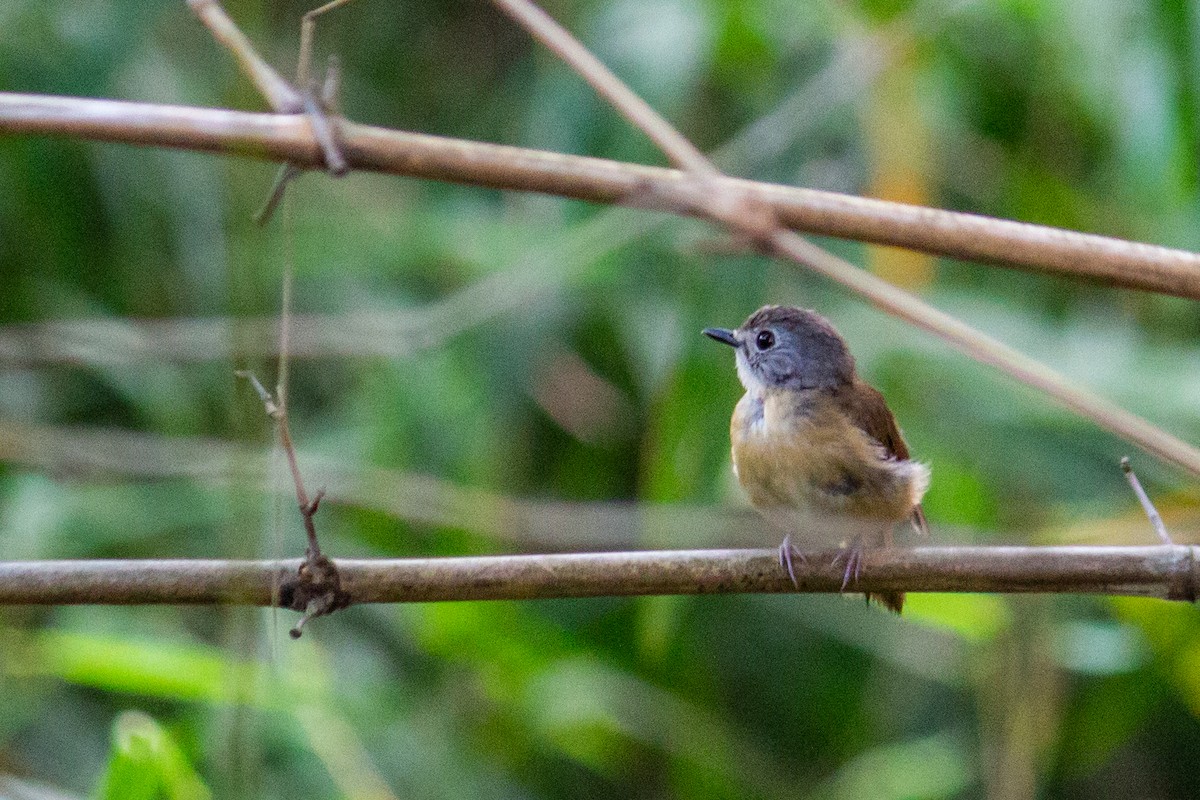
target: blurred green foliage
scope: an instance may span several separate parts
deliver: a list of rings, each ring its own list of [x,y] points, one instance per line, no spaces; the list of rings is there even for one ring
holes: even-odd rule
[[[745,506],[728,470],[727,422],[739,392],[728,354],[698,335],[704,325],[734,325],[766,301],[816,307],[835,321],[903,424],[913,452],[934,469],[926,506],[938,540],[1147,543],[1152,537],[1117,467],[1124,444],[811,276],[727,248],[702,224],[551,199],[368,175],[302,178],[269,229],[251,224],[275,168],[258,162],[48,138],[0,137],[0,344],[12,342],[20,323],[78,321],[71,359],[0,348],[0,559],[270,555],[299,553],[302,535],[286,495],[261,492],[272,431],[235,367],[275,375],[257,320],[277,313],[284,264],[295,261],[297,313],[329,316],[320,353],[296,358],[291,381],[293,429],[303,451],[350,470],[389,469],[389,487],[320,511],[325,546],[335,554],[401,555],[575,548],[581,530],[593,547],[690,547],[720,541],[721,508]],[[1126,599],[917,595],[899,620],[848,597],[669,598],[357,608],[314,624],[301,642],[286,641],[287,615],[233,609],[0,609],[0,798],[8,774],[83,797],[280,797],[1194,797],[1200,794],[1200,619],[1193,608]],[[779,0],[586,0],[547,7],[651,102],[735,174],[947,207],[1194,249],[1200,248],[1200,17],[1192,4],[1090,0],[783,2]],[[346,115],[383,126],[661,164],[653,147],[486,2],[357,2],[320,21],[317,51],[342,58]],[[827,245],[1192,441],[1200,441],[1200,316],[1191,302],[831,241]],[[14,2],[0,4],[0,90],[260,109],[264,104],[181,2]],[[303,2],[226,4],[269,60],[291,72]],[[1177,539],[1195,539],[1197,494],[1184,475],[1132,454]],[[100,322],[200,320],[217,332],[193,357],[155,355],[167,337],[103,333]],[[390,320],[384,334],[327,344],[363,319]]]

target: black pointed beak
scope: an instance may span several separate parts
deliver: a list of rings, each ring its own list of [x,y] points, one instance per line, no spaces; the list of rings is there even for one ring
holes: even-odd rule
[[[705,328],[703,333],[713,339],[734,347],[738,347],[738,340],[733,330],[717,328]]]

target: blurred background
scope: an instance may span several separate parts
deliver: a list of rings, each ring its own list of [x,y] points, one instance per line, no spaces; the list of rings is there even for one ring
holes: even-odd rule
[[[304,176],[267,229],[251,223],[277,168],[257,161],[46,138],[0,136],[0,559],[298,556],[304,537],[262,407],[235,368],[275,381],[275,322],[285,264],[296,266],[296,349],[291,381],[292,425],[310,487],[330,487],[317,524],[332,555],[393,556],[778,544],[748,510],[728,466],[728,416],[740,393],[729,352],[699,335],[706,325],[734,326],[764,302],[812,306],[835,321],[935,477],[925,503],[936,540],[990,543],[1153,543],[1153,535],[1117,465],[1128,453],[1178,541],[1193,541],[1200,512],[1195,482],[817,278],[735,250],[702,223],[560,200],[372,175]],[[531,797],[1164,798],[1200,795],[1200,616],[1189,606],[1118,598],[916,595],[900,619],[847,596],[738,596],[360,607],[314,623],[299,643],[286,639],[293,615],[238,608],[0,608],[0,797],[369,798]],[[1192,3],[1088,0],[785,2],[778,0],[562,0],[547,9],[732,174],[1006,217],[1190,249],[1199,249],[1200,16]],[[575,77],[485,2],[359,1],[319,22],[317,52],[342,58],[346,115],[382,126],[655,164],[663,158]],[[1192,442],[1200,442],[1200,315],[1192,302],[831,240],[824,244]],[[11,1],[0,4],[0,90],[256,109],[265,105],[181,1]],[[227,9],[275,66],[292,74],[304,2],[226,2]]]

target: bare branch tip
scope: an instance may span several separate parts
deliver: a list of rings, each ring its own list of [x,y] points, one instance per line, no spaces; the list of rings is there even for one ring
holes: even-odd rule
[[[253,372],[246,370],[235,370],[235,376],[249,381],[263,404],[267,415],[274,419],[278,420],[282,412],[280,407],[267,389],[266,389]]]
[[[302,170],[290,162],[283,165],[277,175],[273,186],[263,206],[253,217],[256,224],[261,227],[269,223],[282,200],[288,185],[302,174]]]
[[[1145,491],[1132,468],[1129,457],[1122,457],[1121,462],[1121,467],[1130,485],[1161,543],[1171,547],[1174,543],[1167,530],[1159,512]]]

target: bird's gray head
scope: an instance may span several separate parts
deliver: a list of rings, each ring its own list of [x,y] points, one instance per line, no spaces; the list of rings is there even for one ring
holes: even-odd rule
[[[738,376],[747,391],[758,394],[769,387],[798,390],[834,387],[854,381],[855,364],[845,342],[828,321],[814,311],[782,306],[765,306],[749,317],[743,325],[735,330],[711,328],[703,330],[707,336],[735,347]]]

